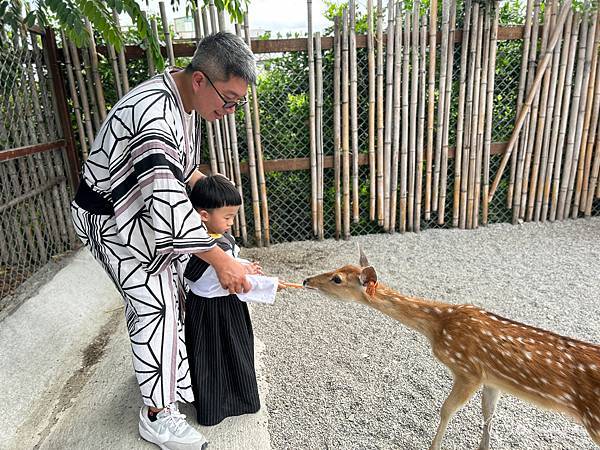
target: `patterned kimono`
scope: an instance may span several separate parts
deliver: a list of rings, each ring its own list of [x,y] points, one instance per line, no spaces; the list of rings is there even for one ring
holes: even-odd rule
[[[195,113],[186,114],[173,78],[168,70],[133,89],[114,106],[97,135],[83,169],[81,185],[72,205],[73,220],[77,234],[108,274],[124,298],[127,326],[131,341],[134,368],[145,405],[161,407],[178,400],[193,401],[179,302],[184,299],[183,271],[190,253],[208,250],[215,245],[188,199],[185,184],[197,166],[200,136]]]

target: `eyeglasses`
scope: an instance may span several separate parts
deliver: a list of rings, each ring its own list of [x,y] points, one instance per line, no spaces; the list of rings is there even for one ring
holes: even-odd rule
[[[246,96],[244,96],[240,99],[236,101],[227,101],[215,86],[208,76],[204,74],[206,78],[209,82],[215,91],[219,96],[224,103],[223,104],[222,108],[226,109],[235,108],[236,110],[240,107],[246,104],[248,100],[247,100]]]

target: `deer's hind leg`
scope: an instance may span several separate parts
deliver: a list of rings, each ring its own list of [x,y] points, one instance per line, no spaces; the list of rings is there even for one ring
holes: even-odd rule
[[[500,391],[494,388],[485,385],[482,392],[482,410],[484,419],[483,434],[482,439],[479,446],[479,450],[489,450],[491,425],[496,405],[500,397]]]
[[[441,445],[442,440],[449,421],[456,411],[457,411],[471,398],[481,385],[480,380],[462,375],[455,374],[453,387],[448,397],[443,404],[440,414],[440,422],[434,439],[429,450],[439,450]]]

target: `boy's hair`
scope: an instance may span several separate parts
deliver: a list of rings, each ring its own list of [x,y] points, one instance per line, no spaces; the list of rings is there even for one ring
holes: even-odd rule
[[[217,174],[203,177],[196,182],[190,194],[190,200],[195,209],[209,210],[229,206],[240,206],[242,203],[242,199],[236,187],[228,179],[221,175]]]
[[[254,56],[247,44],[239,37],[234,34],[227,32],[219,32],[205,37],[199,42],[191,61],[185,69],[187,73],[191,73],[195,71],[200,71],[208,75],[214,81],[228,81],[231,76],[236,76],[244,80],[249,84],[256,83],[256,65]]]

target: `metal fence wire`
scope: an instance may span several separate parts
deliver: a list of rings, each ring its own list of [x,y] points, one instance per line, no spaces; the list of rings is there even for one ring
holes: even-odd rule
[[[262,145],[265,159],[309,158],[309,96],[307,52],[284,52],[258,54],[260,74],[258,85]],[[311,182],[309,169],[266,173],[272,243],[313,239],[311,212]],[[495,79],[492,142],[507,142],[514,127],[522,51],[522,40],[498,41]],[[333,156],[333,50],[324,50],[323,55],[323,151],[326,156]],[[358,100],[359,152],[368,155],[368,73],[367,50],[360,47],[357,52],[358,78]],[[359,171],[360,189],[360,221],[351,225],[351,235],[358,235],[383,232],[383,228],[369,219],[369,166],[361,166]],[[501,184],[489,207],[489,223],[512,222],[512,210],[507,204],[507,184],[510,170],[505,170]],[[334,186],[333,169],[324,169],[324,224],[325,238],[335,237]],[[454,50],[453,83],[451,109],[449,145],[454,147],[457,118],[461,44],[457,43]],[[439,226],[437,217],[432,215],[430,220],[421,219],[421,230],[432,228],[450,228],[452,224],[452,194],[446,196],[445,221]],[[248,235],[252,236],[252,212],[250,207],[249,184],[247,179],[243,186],[246,193],[246,217],[248,221]],[[497,173],[502,155],[490,155],[490,177]],[[238,133],[240,158],[247,160],[245,133]],[[448,194],[453,190],[454,158],[448,160]],[[600,214],[600,202],[595,201],[592,215]],[[243,124],[243,113],[239,113],[237,124]]]
[[[0,311],[7,305],[14,290],[43,266],[75,246],[75,240],[68,210],[71,194],[67,182],[67,164],[63,156],[63,150],[51,144],[61,139],[49,74],[40,36],[36,33],[23,30],[2,29],[0,33],[0,149],[2,156],[0,160]],[[45,151],[39,149],[47,144]]]

